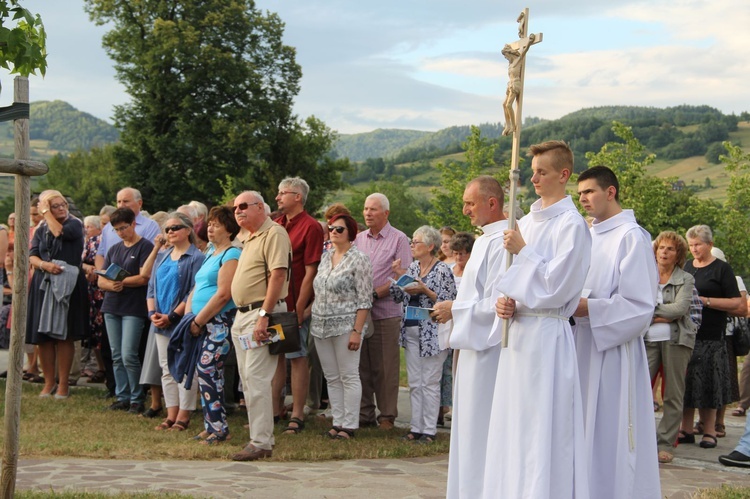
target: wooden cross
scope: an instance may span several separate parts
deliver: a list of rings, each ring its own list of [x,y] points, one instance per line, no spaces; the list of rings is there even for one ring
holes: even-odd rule
[[[505,123],[503,135],[513,134],[508,207],[509,205],[508,229],[514,230],[516,226],[516,192],[519,179],[519,172],[518,168],[522,117],[523,89],[525,73],[525,56],[531,46],[543,41],[543,33],[527,35],[529,13],[529,9],[525,8],[517,19],[519,40],[503,46],[502,53],[509,62],[508,74],[509,78],[504,105]],[[502,329],[502,348],[508,347],[508,335],[509,321],[504,319]],[[506,271],[512,263],[513,255],[508,251],[506,261]],[[512,107],[515,102],[516,108]]]

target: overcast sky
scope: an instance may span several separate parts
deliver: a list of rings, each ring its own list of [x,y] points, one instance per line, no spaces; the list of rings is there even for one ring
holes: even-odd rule
[[[296,111],[302,118],[313,114],[341,133],[365,132],[380,128],[435,130],[449,126],[503,121],[502,105],[507,81],[507,62],[500,53],[503,44],[517,39],[517,14],[527,5],[530,9],[530,32],[545,34],[543,43],[534,45],[528,53],[523,115],[554,119],[587,106],[617,105],[672,106],[683,104],[710,105],[726,113],[750,111],[750,11],[745,0],[652,0],[647,2],[624,0],[532,0],[517,4],[504,0],[257,0],[258,7],[278,13],[286,24],[285,43],[297,48],[297,60],[303,70],[302,89],[296,101]],[[81,110],[110,121],[113,107],[130,99],[116,79],[112,65],[100,45],[105,28],[91,24],[80,0],[23,0],[23,6],[41,14],[48,32],[49,68],[45,79],[31,76],[31,100],[64,100]],[[12,98],[12,77],[3,76],[2,106]]]

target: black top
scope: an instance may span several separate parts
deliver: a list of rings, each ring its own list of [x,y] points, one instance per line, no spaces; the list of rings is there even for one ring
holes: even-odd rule
[[[145,284],[138,287],[125,287],[119,292],[106,291],[101,310],[102,313],[108,313],[122,317],[126,316],[147,317],[148,313],[146,300],[148,286]],[[109,249],[105,258],[104,268],[108,267],[111,263],[115,263],[133,275],[138,275],[153,248],[153,244],[145,238],[142,238],[131,247],[125,246],[124,242],[117,243]]]
[[[695,286],[700,296],[711,298],[732,298],[741,296],[734,273],[730,265],[716,258],[712,263],[704,267],[694,268],[692,259],[686,263],[684,269],[695,277]],[[710,307],[704,307],[702,313],[702,321],[696,337],[697,340],[722,340],[726,329],[727,319],[727,313]]]

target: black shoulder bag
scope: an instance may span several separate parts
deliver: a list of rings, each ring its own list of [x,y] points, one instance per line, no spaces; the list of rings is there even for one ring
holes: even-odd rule
[[[301,349],[301,343],[297,313],[293,311],[289,312],[281,312],[273,313],[267,310],[269,319],[269,327],[276,325],[280,325],[285,339],[269,344],[269,354],[276,355],[296,352]],[[262,254],[263,256],[266,286],[268,290],[268,279],[269,271],[265,253],[266,239],[264,239]],[[289,287],[293,287],[292,262],[292,258],[290,253],[288,267],[288,275]]]

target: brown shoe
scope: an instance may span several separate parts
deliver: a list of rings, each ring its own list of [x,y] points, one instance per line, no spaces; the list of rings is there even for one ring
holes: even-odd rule
[[[379,428],[382,430],[390,430],[394,428],[394,424],[392,421],[388,420],[381,420],[379,424]]]
[[[230,458],[234,461],[253,461],[265,458],[270,458],[272,455],[272,450],[260,449],[249,443],[243,450],[235,454]]]

